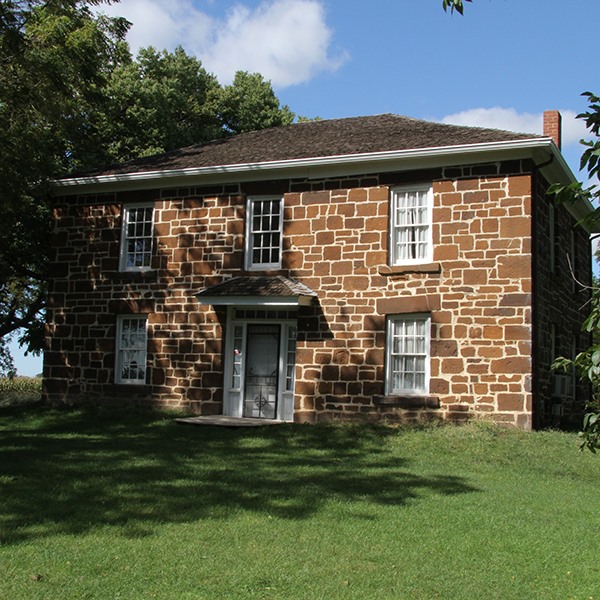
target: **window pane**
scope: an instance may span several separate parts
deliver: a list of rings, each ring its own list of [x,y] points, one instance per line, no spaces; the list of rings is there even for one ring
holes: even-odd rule
[[[428,204],[429,190],[419,190],[409,191],[395,190],[391,195],[390,225],[391,231],[391,254],[390,259],[393,264],[426,259],[429,253],[430,221],[430,212]]]
[[[148,268],[151,266],[153,227],[153,207],[134,207],[132,208],[125,208],[124,217],[125,226],[124,231],[125,238],[123,241],[124,255],[122,261],[122,267],[126,269],[134,269]]]
[[[131,382],[140,383],[144,383],[146,376],[147,334],[146,325],[147,321],[146,317],[122,317],[119,319],[120,331],[120,335],[117,341],[117,371],[120,382],[125,383]]]
[[[388,332],[389,336],[388,343],[388,393],[427,393],[427,374],[430,322],[429,316],[408,316],[406,317],[391,317]]]
[[[250,218],[251,226],[250,230],[249,249],[251,259],[251,265],[279,265],[281,258],[281,234],[280,230],[281,220],[281,201],[272,199],[257,199],[250,202]]]
[[[288,326],[288,342],[287,353],[286,376],[286,383],[285,387],[286,391],[294,391],[295,373],[296,341],[297,329],[293,326]]]

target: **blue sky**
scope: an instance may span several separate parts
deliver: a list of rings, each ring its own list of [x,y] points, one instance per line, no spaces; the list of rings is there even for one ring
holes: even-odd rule
[[[102,8],[105,13],[123,15],[133,23],[128,38],[133,50],[150,45],[171,50],[179,45],[202,60],[204,66],[224,84],[231,80],[236,70],[259,72],[271,81],[279,99],[298,115],[326,118],[379,114],[388,112],[432,120],[541,133],[541,117],[544,110],[557,109],[563,113],[563,153],[576,174],[581,150],[578,140],[586,134],[583,124],[573,117],[587,107],[580,94],[586,90],[600,92],[599,67],[595,45],[600,14],[600,0],[477,0],[465,6],[465,15],[443,13],[441,0],[216,0],[123,0],[118,4]],[[15,352],[18,373],[30,375],[41,371],[41,359],[24,360]]]
[[[573,117],[586,107],[580,93],[594,87],[599,68],[593,46],[600,17],[599,0],[478,0],[466,5],[464,17],[443,12],[440,0],[263,0],[124,0],[103,11],[123,15],[133,23],[129,37],[133,50],[146,45],[172,49],[178,44],[202,60],[204,66],[226,84],[238,69],[260,72],[272,82],[280,100],[301,116],[331,118],[391,112],[421,118],[539,132],[543,110],[556,108],[563,112],[566,141],[564,153],[576,169],[580,152],[577,142],[586,130]]]

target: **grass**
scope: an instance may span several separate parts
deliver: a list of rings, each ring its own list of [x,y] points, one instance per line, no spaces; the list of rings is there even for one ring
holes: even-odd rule
[[[0,599],[92,598],[259,599],[407,598],[600,599],[598,582],[600,475],[599,457],[578,452],[576,435],[556,432],[524,433],[481,424],[408,430],[369,426],[286,426],[257,429],[194,428],[175,424],[169,414],[147,412],[63,411],[8,408],[0,411]]]

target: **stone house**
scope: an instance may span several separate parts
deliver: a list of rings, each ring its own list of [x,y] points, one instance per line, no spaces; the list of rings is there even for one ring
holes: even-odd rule
[[[201,415],[230,415],[303,422],[350,418],[399,420],[423,417],[463,420],[484,416],[512,426],[527,428],[555,424],[580,410],[588,390],[568,375],[553,375],[549,366],[556,355],[572,356],[590,342],[580,329],[589,292],[573,281],[571,271],[583,285],[591,282],[590,232],[577,222],[592,209],[589,205],[555,206],[545,193],[549,184],[575,179],[560,153],[560,114],[552,110],[545,115],[546,136],[434,123],[393,115],[318,121],[259,131],[137,160],[97,173],[59,180],[55,188],[55,221],[44,371],[44,394],[53,403],[138,403],[185,408]]]

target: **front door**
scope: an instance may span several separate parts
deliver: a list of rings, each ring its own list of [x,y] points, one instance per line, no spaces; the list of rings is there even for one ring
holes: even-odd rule
[[[297,322],[295,310],[283,309],[266,309],[262,307],[236,308],[229,309],[224,361],[224,401],[223,414],[235,417],[242,417],[272,419],[283,421],[293,421],[294,406],[295,367]]]
[[[249,324],[247,328],[247,342],[243,412],[243,417],[251,417],[271,419],[276,418],[277,412],[279,361],[280,326],[276,324]]]

